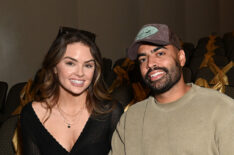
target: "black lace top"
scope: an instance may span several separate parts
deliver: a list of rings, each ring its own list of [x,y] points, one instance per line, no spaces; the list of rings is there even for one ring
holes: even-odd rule
[[[22,132],[23,146],[23,154],[26,155],[105,155],[109,152],[111,145],[111,140],[112,134],[120,117],[123,112],[121,105],[115,107],[113,111],[101,119],[90,116],[79,137],[72,148],[70,152],[69,152],[59,144],[56,140],[47,130],[42,124],[38,118],[32,107],[32,103],[29,103],[24,107],[22,111],[20,120]]]

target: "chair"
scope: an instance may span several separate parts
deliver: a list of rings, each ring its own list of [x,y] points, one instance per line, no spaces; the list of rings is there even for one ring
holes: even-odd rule
[[[189,83],[192,82],[192,73],[189,67],[183,67],[183,75],[185,83]]]
[[[8,85],[6,82],[0,81],[0,125],[1,125],[4,119],[3,111],[3,107],[5,104],[6,97],[7,93]]]
[[[209,67],[202,67],[204,68],[199,69],[196,74],[195,77],[195,81],[200,78],[202,78],[208,81],[208,82],[212,80],[212,79],[215,75],[214,74],[210,69]]]
[[[14,155],[15,153],[13,146],[12,140],[14,133],[15,130],[17,125],[18,117],[17,115],[10,117],[6,120],[4,122],[1,126],[0,129],[0,154],[3,155]]]
[[[3,121],[7,119],[9,116],[10,118],[12,111],[13,113],[16,108],[17,108],[20,103],[20,95],[21,91],[26,84],[28,82],[22,82],[18,83],[12,86],[9,91],[7,96],[5,105],[3,107]]]
[[[228,86],[230,85],[226,86],[226,89],[225,94],[229,96],[234,99],[234,86]]]
[[[1,113],[3,109],[2,109],[4,104],[5,104],[6,97],[7,93],[8,86],[7,82],[1,81],[0,82],[0,111]]]
[[[186,59],[185,67],[186,65],[186,67],[189,66],[191,56],[192,56],[195,49],[194,44],[188,42],[184,42],[182,45],[182,47],[185,53]]]
[[[232,32],[228,32],[224,34],[223,38],[224,46],[226,51],[226,55],[229,59],[234,61],[234,31]]]
[[[191,60],[189,67],[191,69],[192,73],[192,78],[194,82],[198,71],[200,70],[200,66],[202,63],[204,59],[204,57],[192,57]],[[227,57],[218,55],[215,55],[213,56],[214,62],[217,66],[221,68],[229,63],[229,61]]]
[[[234,67],[233,67],[225,74],[227,75],[229,79],[228,78],[229,84],[229,85],[234,87]],[[233,51],[233,53],[234,53],[234,52]]]

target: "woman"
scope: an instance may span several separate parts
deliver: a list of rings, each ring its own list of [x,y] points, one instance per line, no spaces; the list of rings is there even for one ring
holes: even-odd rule
[[[102,60],[101,55],[95,41],[95,35],[87,31],[77,30],[70,28],[62,27],[58,35],[53,43],[44,59],[41,69],[37,73],[35,82],[33,83],[34,101],[26,105],[23,109],[21,115],[21,122],[23,145],[23,154],[38,155],[36,154],[50,155],[54,154],[59,155],[71,154],[88,155],[106,155],[110,149],[110,143],[112,134],[123,111],[121,106],[112,101],[104,85],[102,75]]]

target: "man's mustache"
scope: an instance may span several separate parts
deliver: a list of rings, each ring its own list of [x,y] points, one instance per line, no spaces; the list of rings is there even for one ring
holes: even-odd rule
[[[164,67],[158,67],[156,66],[152,68],[149,68],[145,76],[146,77],[144,78],[149,80],[149,76],[150,72],[154,71],[155,70],[162,70],[167,73],[168,73],[168,69]]]

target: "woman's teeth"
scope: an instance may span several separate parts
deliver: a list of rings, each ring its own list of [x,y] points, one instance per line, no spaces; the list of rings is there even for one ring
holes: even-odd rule
[[[71,80],[71,82],[78,84],[83,84],[84,82],[84,80]]]

